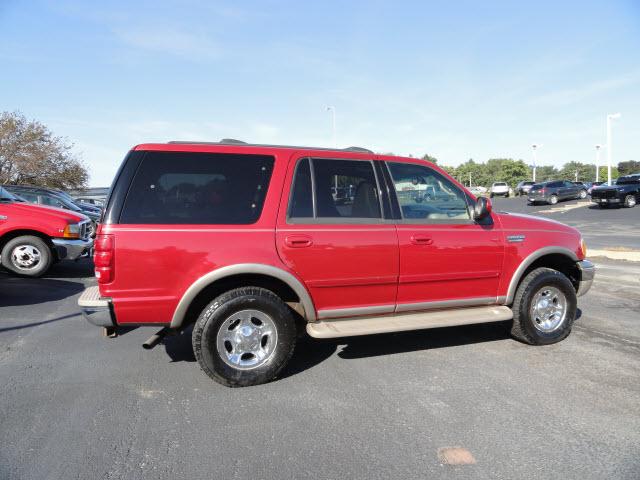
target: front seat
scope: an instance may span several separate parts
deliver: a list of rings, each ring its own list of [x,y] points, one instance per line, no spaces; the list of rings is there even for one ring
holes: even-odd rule
[[[380,211],[378,198],[375,187],[370,182],[363,181],[357,186],[352,208],[352,217],[361,218],[380,218]]]

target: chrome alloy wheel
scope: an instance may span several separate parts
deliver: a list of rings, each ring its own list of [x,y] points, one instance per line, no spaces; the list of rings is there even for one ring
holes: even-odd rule
[[[11,261],[16,268],[23,270],[30,270],[38,266],[41,260],[41,253],[39,249],[32,245],[18,245],[11,251]]]
[[[536,329],[544,333],[550,333],[558,329],[564,323],[567,314],[568,304],[566,297],[560,290],[555,287],[547,286],[540,289],[535,295],[531,304],[530,311],[530,316]]]
[[[277,329],[270,316],[258,310],[242,310],[228,317],[223,323],[218,331],[216,345],[219,356],[226,364],[236,369],[247,370],[259,367],[268,361],[274,352],[277,344]]]

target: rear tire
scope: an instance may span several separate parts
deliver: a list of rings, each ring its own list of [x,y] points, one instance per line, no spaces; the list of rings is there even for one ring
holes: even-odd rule
[[[256,287],[243,287],[226,292],[207,305],[200,315],[193,329],[192,344],[195,356],[201,368],[210,378],[223,385],[230,387],[241,387],[262,384],[275,378],[292,356],[296,340],[296,325],[293,315],[285,303],[271,291]]]
[[[50,247],[40,238],[35,236],[27,235],[14,238],[7,243],[2,250],[1,257],[2,264],[5,268],[18,275],[26,277],[39,277],[46,273],[53,261],[53,256]]]
[[[514,316],[511,333],[516,339],[532,345],[545,345],[559,342],[569,335],[576,315],[577,303],[576,292],[570,280],[563,274],[555,270],[547,268],[538,268],[529,273],[523,280],[517,289],[512,308]]]
[[[554,205],[556,205],[558,202],[558,197],[556,195],[552,195],[549,200],[549,204]]]

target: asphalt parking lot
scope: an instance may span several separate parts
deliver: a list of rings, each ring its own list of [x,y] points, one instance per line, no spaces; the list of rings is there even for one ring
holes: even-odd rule
[[[510,339],[507,324],[492,324],[327,341],[300,340],[293,359],[280,379],[264,386],[230,390],[210,381],[195,364],[188,333],[168,338],[154,350],[144,351],[140,345],[154,330],[141,327],[115,339],[102,338],[98,329],[82,321],[75,302],[85,285],[94,283],[90,261],[57,265],[44,279],[26,280],[0,273],[0,479],[141,478],[165,479],[182,478],[382,478],[521,478],[640,479],[640,263],[594,258],[599,269],[591,292],[579,300],[579,318],[568,340],[548,347],[531,347]],[[640,248],[639,228],[640,209],[599,210],[571,201],[554,206],[527,206],[523,198],[494,199],[494,208],[538,214],[580,227],[591,248]],[[462,447],[472,453],[476,463],[462,466],[443,465],[438,456],[439,448]]]

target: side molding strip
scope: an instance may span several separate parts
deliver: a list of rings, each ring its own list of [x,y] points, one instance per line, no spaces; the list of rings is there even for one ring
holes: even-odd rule
[[[170,327],[177,328],[181,326],[189,306],[193,300],[205,287],[218,280],[231,276],[241,274],[260,274],[270,276],[278,279],[289,285],[299,298],[305,314],[307,321],[312,322],[316,320],[315,308],[309,294],[303,284],[294,276],[290,273],[277,267],[263,264],[238,264],[222,267],[206,274],[194,282],[187,290],[182,297],[173,315]]]
[[[439,310],[415,313],[405,313],[392,315],[360,318],[325,320],[307,324],[306,329],[309,335],[316,338],[332,338],[415,330],[492,322],[508,320],[513,319],[513,313],[509,307],[503,306],[485,306],[456,309]]]

